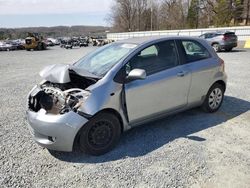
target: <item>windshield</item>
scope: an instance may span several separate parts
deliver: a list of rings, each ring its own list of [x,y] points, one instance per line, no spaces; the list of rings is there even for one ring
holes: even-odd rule
[[[99,76],[103,76],[117,63],[134,48],[137,46],[135,44],[117,43],[113,43],[109,45],[99,49],[88,55],[84,57],[74,64],[77,68],[83,69],[94,75]]]

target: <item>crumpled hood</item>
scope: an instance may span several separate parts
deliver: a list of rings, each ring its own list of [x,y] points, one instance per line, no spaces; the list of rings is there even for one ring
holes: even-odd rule
[[[61,64],[53,64],[55,65],[50,65],[45,67],[42,71],[40,71],[39,75],[44,79],[51,82],[56,83],[66,83],[70,82],[69,71],[69,65]]]
[[[69,70],[72,70],[79,75],[85,77],[96,78],[100,79],[100,77],[90,73],[83,69],[72,65],[62,64],[53,64],[55,65],[50,65],[45,67],[39,74],[42,78],[48,81],[55,83],[66,83],[70,82]]]

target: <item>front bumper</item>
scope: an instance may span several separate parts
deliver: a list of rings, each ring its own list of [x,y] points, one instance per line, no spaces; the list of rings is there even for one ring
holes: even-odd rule
[[[52,150],[65,151],[69,152],[73,150],[73,146],[75,137],[82,126],[89,120],[85,118],[72,111],[61,115],[46,114],[45,110],[41,109],[40,111],[36,112],[31,111],[27,110],[27,119],[29,123],[29,128],[32,135],[35,141],[40,145],[44,147]]]

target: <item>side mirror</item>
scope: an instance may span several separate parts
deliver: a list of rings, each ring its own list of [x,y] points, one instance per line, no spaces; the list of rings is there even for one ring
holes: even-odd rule
[[[127,83],[129,81],[131,81],[140,79],[142,80],[146,78],[146,71],[143,69],[134,69],[132,70],[131,70],[126,78]]]

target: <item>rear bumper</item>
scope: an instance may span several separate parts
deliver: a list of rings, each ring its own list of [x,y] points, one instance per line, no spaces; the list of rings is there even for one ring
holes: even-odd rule
[[[43,109],[38,112],[27,111],[27,117],[29,124],[29,128],[32,135],[35,141],[40,145],[44,147],[52,150],[65,151],[69,152],[73,150],[73,146],[75,137],[82,126],[89,121],[85,118],[72,111],[62,115],[57,115],[47,114]]]
[[[237,42],[233,43],[224,43],[220,45],[221,49],[227,49],[237,47]]]

